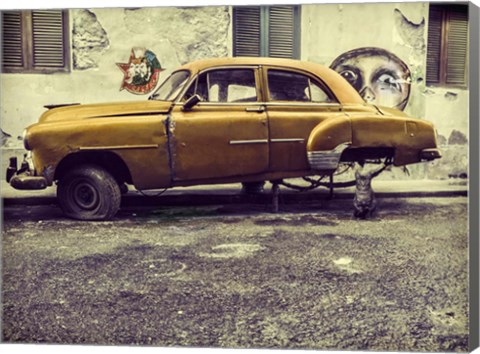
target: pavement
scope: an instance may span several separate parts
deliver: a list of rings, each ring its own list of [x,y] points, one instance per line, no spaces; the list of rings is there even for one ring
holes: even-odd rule
[[[207,185],[188,187],[177,187],[165,191],[157,190],[141,192],[131,188],[122,198],[122,206],[137,205],[145,206],[162,204],[167,205],[197,205],[243,203],[263,203],[271,201],[270,183],[265,183],[265,192],[257,194],[242,194],[241,189],[241,184],[231,184]],[[372,187],[377,198],[412,197],[445,197],[468,196],[468,180],[464,179],[432,180],[379,180],[372,180]],[[0,184],[1,188],[1,197],[4,205],[41,205],[56,204],[56,187],[53,186],[43,190],[31,191],[20,191],[13,188],[3,179]],[[329,198],[329,190],[321,187],[311,191],[301,192],[281,186],[280,191],[280,203],[292,203],[314,201]],[[334,190],[334,198],[345,199],[353,199],[355,188],[339,188]],[[302,179],[293,180],[293,183],[302,184]]]

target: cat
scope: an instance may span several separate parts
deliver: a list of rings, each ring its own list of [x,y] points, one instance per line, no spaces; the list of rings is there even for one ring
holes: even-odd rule
[[[374,176],[374,172],[367,170],[364,166],[364,164],[359,164],[357,163],[355,167],[355,174],[356,184],[354,202],[353,200],[354,208],[354,215],[355,217],[364,219],[372,216],[376,208],[376,201],[374,192],[371,186],[371,181]]]

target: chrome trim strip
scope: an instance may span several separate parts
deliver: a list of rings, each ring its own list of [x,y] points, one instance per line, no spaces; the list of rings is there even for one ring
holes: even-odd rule
[[[269,141],[274,142],[303,142],[306,140],[302,138],[279,138],[277,139],[272,139]]]
[[[332,150],[322,151],[308,151],[308,159],[310,166],[313,170],[333,170],[337,169],[343,151],[349,147],[351,143],[344,143],[339,145]]]
[[[146,144],[144,145],[129,145],[109,146],[98,146],[86,147],[79,147],[78,150],[83,151],[105,150],[111,150],[132,149],[150,149],[157,148],[160,146],[157,144]]]
[[[268,139],[255,139],[251,140],[232,140],[228,143],[231,145],[250,144],[259,144],[268,143]]]
[[[284,106],[305,107],[315,107],[336,108],[341,109],[342,105],[335,103],[326,103],[304,102],[280,102],[262,101],[240,102],[213,102],[203,101],[198,103],[198,106],[216,106],[220,105],[225,106],[240,106],[238,105],[247,106],[263,106],[267,108],[270,106],[276,106],[280,107]],[[183,102],[175,102],[175,105],[183,106]]]
[[[301,102],[289,101],[277,102],[273,101],[264,102],[264,103],[268,109],[268,106],[290,106],[303,107],[307,106],[320,107],[334,107],[339,109],[342,108],[342,105],[338,103],[332,103],[310,102]]]

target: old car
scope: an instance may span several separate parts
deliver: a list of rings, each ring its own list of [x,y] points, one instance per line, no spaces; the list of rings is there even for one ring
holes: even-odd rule
[[[84,220],[100,220],[112,218],[119,209],[122,191],[127,184],[145,190],[205,184],[269,181],[295,177],[331,174],[344,161],[389,159],[396,167],[439,158],[434,127],[430,122],[410,117],[400,111],[367,104],[344,78],[332,70],[317,64],[287,59],[259,58],[219,58],[194,62],[178,68],[162,83],[149,100],[103,104],[50,106],[37,123],[27,128],[24,134],[24,145],[31,153],[31,163],[24,162],[18,171],[16,161],[11,160],[8,176],[11,185],[18,189],[41,189],[56,183],[58,201],[66,216]]]

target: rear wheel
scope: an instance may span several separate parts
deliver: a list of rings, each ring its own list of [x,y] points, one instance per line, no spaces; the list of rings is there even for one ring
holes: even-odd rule
[[[121,196],[121,192],[118,184],[111,174],[99,166],[91,165],[83,165],[68,172],[58,181],[57,196],[60,205],[65,215],[71,218],[82,220],[107,220],[113,217],[117,212],[120,207]]]

